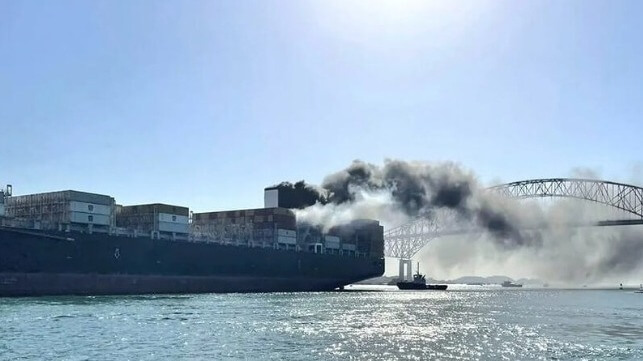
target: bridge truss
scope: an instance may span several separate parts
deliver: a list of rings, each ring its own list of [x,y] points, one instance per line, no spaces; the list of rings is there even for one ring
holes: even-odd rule
[[[514,198],[559,197],[573,198],[590,201],[613,207],[632,214],[643,219],[643,188],[626,184],[606,181],[586,179],[562,178],[553,178],[551,179],[543,179],[519,181],[496,186],[489,188],[489,190],[503,196]]]
[[[494,186],[486,190],[500,196],[517,199],[532,198],[555,197],[572,198],[599,203],[628,213],[639,219],[637,223],[643,222],[643,188],[627,184],[600,180],[569,178],[553,178],[549,179],[537,179],[520,181]],[[448,212],[435,212],[431,217],[418,219],[407,224],[386,231],[384,235],[385,241],[385,256],[409,259],[431,240],[443,235],[469,232],[476,228],[472,225],[456,225],[455,213]],[[616,221],[607,222],[603,225],[636,224],[628,220],[622,222]]]

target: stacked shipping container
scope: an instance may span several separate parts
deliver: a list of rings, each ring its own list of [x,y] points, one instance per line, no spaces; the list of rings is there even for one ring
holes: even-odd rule
[[[383,256],[383,227],[379,225],[379,221],[369,220],[357,220],[343,225],[333,227],[327,232],[323,232],[321,228],[304,223],[298,224],[297,234],[299,247],[310,252],[364,256],[368,255],[378,257]]]
[[[252,247],[265,247],[322,253],[377,257],[383,257],[383,229],[376,220],[360,220],[332,228],[324,233],[320,227],[297,223],[295,214],[288,208],[267,208],[212,212],[190,214],[189,208],[159,203],[127,206],[116,205],[111,196],[69,190],[64,191],[7,197],[11,191],[9,187],[8,191],[0,192],[0,206],[4,206],[10,225],[35,229],[49,230],[111,233],[133,237],[148,237],[155,239],[190,240],[200,242],[211,242]]]
[[[5,210],[8,217],[29,222],[31,228],[51,230],[69,230],[93,232],[110,232],[113,222],[114,200],[111,196],[67,190],[63,191],[16,196],[6,198]]]
[[[311,252],[365,256],[366,255],[374,255],[380,258],[383,254],[383,229],[376,220],[357,220],[345,225],[334,227],[328,232],[324,232],[318,227],[307,224],[297,224],[297,248]],[[264,189],[264,204],[266,208],[274,207],[303,208],[310,206],[320,201],[320,195],[318,191],[309,187],[303,181],[293,184],[285,183]]]
[[[271,247],[294,248],[296,244],[296,219],[294,213],[288,209],[278,208],[261,208],[256,209],[200,213],[196,213],[192,215],[191,234],[195,240],[244,245],[255,247]]]
[[[331,228],[329,234],[337,236],[341,239],[341,245],[340,249],[343,254],[355,254],[360,256],[383,257],[383,227],[375,220],[361,219],[363,220],[355,220],[349,223]]]
[[[141,235],[148,235],[152,238],[161,239],[187,239],[189,231],[189,209],[185,207],[158,203],[150,204],[123,206],[117,205],[115,215],[116,225],[120,234],[123,230],[136,236]]]

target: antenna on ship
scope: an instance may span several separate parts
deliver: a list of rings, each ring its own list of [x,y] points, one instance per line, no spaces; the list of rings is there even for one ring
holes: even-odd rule
[[[9,184],[7,184],[5,189],[1,189],[0,187],[0,203],[4,203],[4,198],[6,197],[10,197],[12,194],[12,186]]]
[[[0,187],[0,218],[4,218],[5,214],[6,214],[5,205],[5,199],[6,197],[10,197],[12,192],[12,186],[9,184],[7,184],[6,189],[1,189]],[[4,225],[2,224],[4,223],[0,224],[0,225]]]

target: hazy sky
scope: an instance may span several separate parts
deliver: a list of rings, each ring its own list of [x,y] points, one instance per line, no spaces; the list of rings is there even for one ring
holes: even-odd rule
[[[166,202],[187,205],[197,211],[263,206],[263,187],[283,180],[320,182],[325,174],[343,168],[356,158],[378,163],[387,158],[434,161],[455,161],[475,171],[484,182],[570,175],[576,166],[598,170],[603,178],[643,182],[643,1],[471,1],[467,2],[341,1],[17,1],[0,1],[0,183],[13,183],[16,194],[72,188],[114,195],[119,203]]]

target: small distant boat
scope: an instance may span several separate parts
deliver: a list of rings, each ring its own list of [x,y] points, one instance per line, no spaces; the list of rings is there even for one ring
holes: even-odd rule
[[[518,284],[511,281],[505,281],[500,285],[503,287],[509,287],[518,288],[523,286],[522,284]]]
[[[413,281],[401,281],[397,282],[398,289],[403,290],[446,290],[448,286],[446,285],[427,285],[426,282],[425,276],[419,273],[419,262],[418,265],[418,269],[417,273],[413,277]]]
[[[640,284],[640,286],[639,290],[635,291],[635,293],[639,293],[643,294],[643,284]]]

